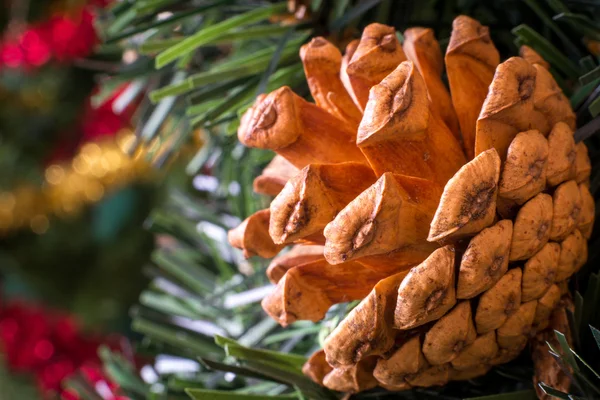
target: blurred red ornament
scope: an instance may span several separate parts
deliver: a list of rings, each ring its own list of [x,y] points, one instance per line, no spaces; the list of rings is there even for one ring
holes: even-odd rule
[[[129,126],[131,118],[137,103],[134,101],[124,110],[117,112],[115,110],[115,102],[130,84],[125,84],[114,91],[112,95],[101,104],[95,107],[91,104],[91,98],[87,103],[82,124],[82,141],[84,142],[97,139],[101,137],[115,135],[121,129]]]
[[[100,368],[100,361],[97,355],[98,346],[109,339],[95,335],[84,335],[73,317],[34,305],[16,301],[7,304],[0,304],[0,349],[10,370],[17,372],[34,374],[42,394],[61,393],[63,381],[81,368],[81,373],[93,387],[99,382],[113,393],[119,388],[103,375]],[[72,399],[68,392],[63,398]],[[112,398],[119,399],[115,393]]]
[[[49,45],[44,38],[45,34],[44,29],[36,28],[31,28],[23,33],[20,39],[20,48],[22,49],[25,63],[30,66],[34,67],[38,67],[48,62],[51,56],[51,50]]]
[[[18,43],[7,40],[0,44],[0,67],[5,66],[9,68],[17,68],[21,67],[24,63],[24,59],[25,59],[23,51]]]
[[[99,40],[94,26],[95,16],[94,7],[104,7],[110,2],[102,0],[93,0],[78,11],[67,14],[54,15],[49,20],[29,26],[16,38],[7,34],[0,40],[0,68],[5,67],[13,69],[20,68],[26,70],[34,69],[44,65],[52,59],[66,64],[76,59],[85,57],[92,53]]]
[[[50,45],[54,57],[59,61],[70,61],[87,56],[92,52],[94,47],[98,42],[98,38],[94,26],[94,15],[89,9],[84,8],[79,16],[75,18],[68,16],[58,16],[54,17],[48,22],[50,35]]]

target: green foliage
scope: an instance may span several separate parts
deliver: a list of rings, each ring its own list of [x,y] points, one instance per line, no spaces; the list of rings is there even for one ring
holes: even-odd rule
[[[574,295],[575,303],[575,313],[568,312],[571,330],[574,341],[574,348],[570,347],[564,334],[555,330],[555,335],[559,345],[558,349],[548,343],[550,353],[557,361],[566,374],[573,377],[573,383],[571,387],[571,393],[564,393],[543,383],[539,385],[546,393],[560,399],[592,399],[600,397],[600,374],[596,371],[600,370],[600,363],[598,359],[600,352],[600,332],[595,328],[600,322],[599,308],[600,284],[600,277],[596,272],[589,275],[587,287],[583,295],[577,290]]]
[[[144,336],[137,349],[138,354],[165,357],[182,357],[197,365],[197,370],[159,373],[156,382],[143,382],[131,363],[120,355],[103,348],[100,353],[107,373],[132,399],[145,398],[186,398],[186,392],[194,398],[220,398],[215,396],[237,396],[251,399],[255,396],[275,395],[284,398],[303,398],[330,399],[333,395],[304,376],[301,371],[302,365],[314,347],[314,330],[301,329],[309,325],[305,322],[294,323],[289,332],[264,315],[259,303],[266,290],[273,289],[264,273],[264,261],[244,261],[239,250],[231,248],[225,241],[226,230],[239,222],[238,218],[231,214],[227,201],[228,194],[223,191],[198,191],[194,198],[173,188],[165,207],[155,211],[148,220],[147,227],[158,236],[160,245],[151,256],[153,266],[146,271],[152,278],[151,285],[140,295],[140,303],[132,312],[132,329]],[[86,388],[84,380],[73,380],[80,393],[94,392],[93,388]],[[256,271],[254,275],[244,275],[237,270]],[[227,378],[235,373],[235,379]]]
[[[0,390],[0,400],[10,400],[14,399],[31,400],[35,400],[39,398],[39,394],[35,386],[29,377],[16,375],[12,372],[9,372],[5,364],[4,358],[0,353],[0,386],[3,390]]]
[[[145,95],[138,114],[139,147],[159,148],[152,159],[160,166],[174,157],[196,129],[203,129],[212,146],[222,149],[229,148],[236,142],[231,136],[237,128],[237,115],[251,104],[258,93],[271,90],[282,85],[305,86],[298,54],[300,45],[308,38],[309,30],[301,24],[291,27],[267,20],[286,10],[285,2],[270,4],[263,1],[220,0],[216,1],[170,1],[132,2],[112,9],[103,26],[107,45],[135,50],[141,56],[136,62],[120,69],[134,71],[137,84]],[[187,171],[196,172],[206,165],[208,153],[204,147],[196,156]],[[125,79],[122,73],[106,81],[106,85]]]

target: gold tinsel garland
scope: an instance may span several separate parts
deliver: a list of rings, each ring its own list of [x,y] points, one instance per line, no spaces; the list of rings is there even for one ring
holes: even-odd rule
[[[138,151],[133,157],[126,153],[134,140],[134,133],[129,129],[123,129],[114,136],[82,145],[75,156],[71,161],[49,165],[45,170],[43,183],[40,188],[32,184],[23,184],[9,191],[0,192],[0,237],[12,231],[27,227],[37,234],[43,234],[48,230],[51,216],[64,217],[77,215],[85,205],[98,202],[106,195],[135,181],[146,180],[151,176],[151,169],[143,153]]]

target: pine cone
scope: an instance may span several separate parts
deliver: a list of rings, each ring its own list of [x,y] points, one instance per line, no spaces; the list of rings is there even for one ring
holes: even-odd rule
[[[530,48],[523,47],[520,54],[501,63],[487,28],[466,15],[455,19],[445,61],[451,92],[442,84],[442,54],[431,29],[411,28],[405,33],[404,51],[391,27],[379,24],[368,25],[359,41],[350,42],[344,55],[323,38],[315,38],[300,50],[314,105],[284,87],[258,99],[242,118],[238,136],[244,145],[272,150],[289,162],[273,161],[260,177],[262,192],[277,194],[268,210],[259,211],[230,233],[230,241],[249,255],[272,257],[284,246],[294,244],[293,250],[273,260],[268,275],[278,287],[262,301],[266,311],[283,325],[299,320],[321,320],[333,304],[362,299],[327,338],[323,348],[307,362],[303,371],[318,383],[336,390],[355,392],[379,386],[392,390],[441,385],[451,380],[471,379],[517,357],[532,337],[548,327],[566,289],[567,280],[587,261],[587,243],[594,221],[594,201],[588,189],[591,166],[585,145],[574,143],[575,114],[548,70],[548,63]]]

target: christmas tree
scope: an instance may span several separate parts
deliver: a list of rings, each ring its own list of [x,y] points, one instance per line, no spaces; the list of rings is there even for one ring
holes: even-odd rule
[[[390,54],[415,40],[406,29],[416,26],[434,29],[440,54],[446,54],[447,77],[457,110],[447,49],[452,49],[451,22],[459,15],[469,15],[490,30],[481,36],[484,43],[493,42],[497,51],[489,85],[496,65],[526,46],[520,55],[529,63],[538,63],[566,96],[573,110],[574,142],[587,144],[591,167],[589,191],[593,197],[597,191],[597,145],[599,84],[597,6],[586,2],[536,1],[493,2],[291,1],[286,4],[265,2],[205,1],[116,2],[103,21],[105,52],[117,45],[133,56],[107,84],[107,88],[125,80],[145,95],[136,112],[137,139],[131,151],[150,151],[155,167],[164,168],[191,140],[203,144],[185,168],[193,178],[193,189],[170,191],[168,204],[154,212],[147,223],[160,239],[161,246],[153,253],[152,282],[133,311],[133,329],[143,335],[137,352],[156,357],[152,367],[134,366],[121,355],[106,350],[102,353],[107,373],[129,398],[342,398],[347,391],[361,391],[352,398],[533,398],[537,395],[561,398],[594,398],[598,393],[596,353],[597,317],[599,279],[595,269],[597,235],[590,230],[588,262],[572,278],[566,291],[571,293],[575,307],[566,306],[550,323],[558,332],[546,331],[531,342],[532,356],[527,350],[508,363],[500,363],[481,377],[432,387],[412,383],[407,387],[368,388],[374,365],[352,371],[354,386],[336,391],[319,386],[330,367],[316,351],[331,343],[332,332],[358,314],[377,277],[368,290],[330,300],[315,317],[310,308],[322,302],[314,296],[304,303],[292,298],[280,307],[298,307],[277,321],[289,325],[284,328],[264,313],[258,302],[275,288],[268,281],[279,282],[296,266],[317,261],[323,250],[295,249],[268,262],[251,255],[273,258],[288,242],[274,243],[266,209],[270,199],[252,190],[274,196],[309,158],[331,163],[360,160],[345,146],[309,147],[333,131],[346,129],[335,121],[352,120],[349,107],[336,105],[343,101],[327,79],[319,80],[319,72],[326,76],[326,67],[312,71],[300,48],[313,37],[325,37],[335,51],[367,51],[351,44],[374,22],[394,27],[382,34]],[[282,101],[317,114],[326,129],[315,128],[306,148],[281,153],[291,164],[275,159],[263,170],[274,154],[262,149],[249,149],[239,144],[235,132],[243,138],[244,124],[240,116],[268,130],[275,122],[261,114],[253,119],[252,105],[262,112],[271,104],[261,95],[280,92]],[[358,109],[369,109],[368,89],[389,74],[362,84],[359,70],[349,78]],[[420,84],[431,95],[429,83],[422,66],[402,72],[426,79],[412,81],[416,100]],[[335,292],[336,280],[322,284],[306,279],[306,293]],[[225,233],[246,219],[246,223],[229,237],[243,252],[228,246]],[[74,386],[83,398],[95,398],[94,386]],[[362,150],[373,167],[379,153]],[[490,155],[484,171],[500,170]],[[285,91],[273,92],[286,85],[299,95],[291,99]],[[317,96],[322,86],[338,96]],[[315,277],[331,267],[315,264]],[[327,46],[325,40],[312,39],[315,48]],[[359,187],[340,208],[365,190]],[[311,97],[326,113],[302,99]],[[332,173],[323,169],[313,172],[317,177]],[[442,224],[434,237],[447,235]],[[459,169],[451,167],[443,184]],[[349,287],[362,276],[347,277]],[[385,64],[387,54],[372,62]],[[256,145],[256,137],[250,137],[245,144]],[[463,136],[467,130],[457,115]],[[499,292],[510,292],[510,282]],[[332,252],[326,261],[336,263]],[[378,37],[377,31],[363,37]]]

